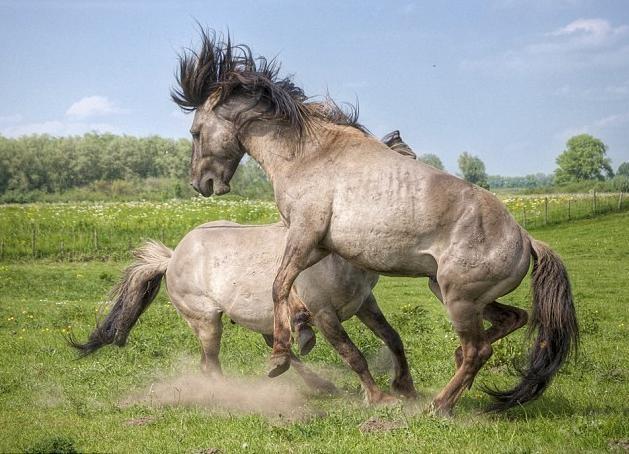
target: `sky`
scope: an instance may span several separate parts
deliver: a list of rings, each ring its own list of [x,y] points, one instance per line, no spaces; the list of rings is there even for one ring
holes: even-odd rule
[[[0,134],[10,138],[40,132],[62,137],[92,131],[143,136],[188,137],[192,116],[181,113],[169,98],[179,51],[199,44],[197,22],[220,32],[230,32],[234,41],[249,45],[255,54],[277,58],[309,96],[331,95],[337,102],[359,102],[361,122],[378,137],[398,128],[406,142],[418,153],[437,153],[449,171],[457,172],[457,157],[465,150],[483,159],[488,173],[513,176],[555,171],[555,157],[564,150],[567,138],[585,132],[605,141],[614,169],[629,158],[629,1],[583,0],[388,1],[298,1],[280,0],[236,1],[0,0]]]

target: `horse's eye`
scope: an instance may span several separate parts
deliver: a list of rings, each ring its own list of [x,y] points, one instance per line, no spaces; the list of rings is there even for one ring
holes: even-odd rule
[[[200,133],[198,132],[191,132],[192,137],[194,140],[198,140],[200,136]]]

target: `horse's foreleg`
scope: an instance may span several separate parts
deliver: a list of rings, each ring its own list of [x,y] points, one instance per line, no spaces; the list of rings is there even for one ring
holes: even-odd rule
[[[381,391],[376,384],[368,368],[367,362],[362,354],[349,337],[335,313],[321,309],[315,316],[315,323],[327,340],[334,348],[354,372],[358,374],[368,403],[391,403],[397,401],[394,397]]]
[[[316,337],[310,325],[311,323],[311,314],[297,293],[294,288],[293,288],[289,294],[288,302],[289,308],[289,313],[292,314],[292,320],[293,328],[297,336],[300,355],[307,355],[314,347],[316,343]]]
[[[464,391],[471,386],[476,375],[484,363],[488,360],[492,353],[491,343],[486,339],[482,323],[482,317],[478,309],[478,303],[464,300],[448,299],[446,306],[454,328],[458,335],[461,343],[463,356],[461,365],[456,371],[455,375],[433,401],[433,408],[440,413],[450,414],[451,410]]]
[[[321,377],[314,372],[302,363],[291,351],[290,353],[291,365],[307,386],[317,391],[329,394],[337,394],[338,391],[335,385],[331,382]],[[272,348],[273,346],[273,336],[263,334],[263,337],[267,345]]]
[[[417,394],[409,369],[402,341],[398,333],[388,322],[378,306],[375,297],[372,292],[367,298],[358,311],[356,315],[371,331],[382,340],[393,354],[395,363],[395,376],[391,385],[393,390],[408,398],[416,398]]]
[[[290,341],[291,341],[289,296],[293,284],[298,275],[309,266],[321,259],[323,255],[318,256],[316,260],[311,259],[311,254],[315,249],[319,238],[313,231],[297,228],[289,228],[285,252],[273,285],[274,319],[274,331],[273,336],[274,344],[270,362],[269,377],[275,377],[285,372],[290,367]],[[294,314],[298,320],[299,328],[304,329],[303,319],[308,319],[307,315],[301,315],[305,308],[302,303],[300,312]]]

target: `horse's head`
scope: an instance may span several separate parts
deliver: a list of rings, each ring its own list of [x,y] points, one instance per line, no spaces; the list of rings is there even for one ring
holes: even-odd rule
[[[213,194],[221,195],[230,192],[229,183],[235,172],[244,153],[238,138],[238,130],[233,118],[233,108],[229,108],[229,103],[224,103],[220,105],[213,105],[212,100],[208,99],[204,105],[197,108],[190,131],[192,138],[192,151],[190,177],[192,185],[196,191],[207,197]]]
[[[177,77],[178,86],[172,90],[171,97],[184,111],[196,113],[190,131],[192,135],[191,183],[196,190],[205,196],[226,194],[230,189],[229,183],[246,151],[239,137],[253,120],[277,120],[295,128],[300,133],[305,127],[305,109],[303,102],[306,98],[301,89],[295,86],[289,78],[278,79],[279,65],[262,57],[254,58],[249,48],[243,45],[232,45],[229,36],[224,42],[220,36],[201,30],[202,45],[199,51],[186,51],[180,56]]]

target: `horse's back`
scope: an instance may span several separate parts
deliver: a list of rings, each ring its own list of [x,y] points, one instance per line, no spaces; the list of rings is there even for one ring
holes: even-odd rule
[[[225,221],[205,223],[190,231],[175,248],[166,276],[169,294],[173,302],[184,315],[214,311],[223,312],[236,322],[252,330],[269,334],[273,333],[273,313],[272,286],[283,255],[287,230],[282,224],[262,225],[242,225]],[[376,274],[359,269],[336,255],[330,255],[301,274],[293,287],[311,312],[332,308],[343,321],[353,316],[370,293],[378,278]]]
[[[285,228],[279,224],[259,226],[249,226],[223,221],[205,223],[189,232],[176,247],[166,278],[169,291],[173,302],[184,315],[212,311],[218,311],[226,314],[234,321],[256,331],[268,334],[272,333],[272,307],[271,290],[274,272],[278,268],[285,239]]]

